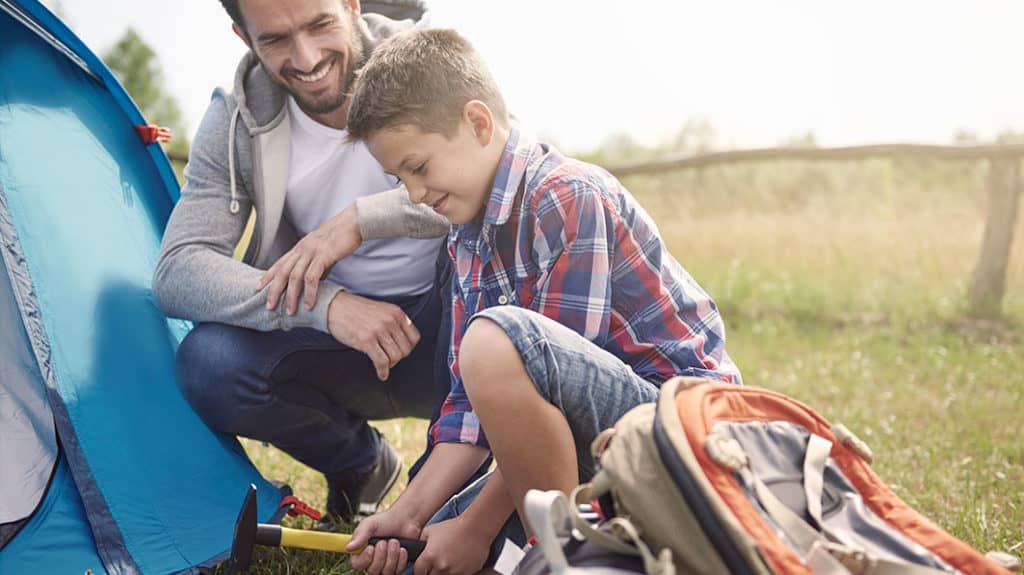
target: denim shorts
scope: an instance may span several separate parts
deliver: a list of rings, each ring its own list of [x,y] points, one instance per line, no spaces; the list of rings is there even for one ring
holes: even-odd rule
[[[635,406],[656,401],[659,386],[638,376],[623,361],[566,327],[538,313],[514,306],[502,306],[487,309],[475,315],[471,321],[486,318],[502,328],[514,344],[535,387],[540,394],[564,414],[574,437],[580,481],[588,481],[595,472],[595,462],[590,453],[590,444],[601,431],[612,426],[624,414]],[[477,496],[488,479],[488,474],[450,499],[427,523],[432,524],[454,518],[464,512]],[[492,565],[506,538],[522,545],[526,537],[518,518],[513,514],[493,543],[487,565]]]
[[[589,445],[601,431],[612,426],[623,415],[635,406],[656,401],[658,393],[658,385],[639,376],[622,360],[568,328],[541,314],[516,306],[501,306],[487,309],[475,315],[471,321],[486,318],[502,328],[518,350],[526,370],[538,392],[564,414],[574,437],[580,481],[588,481],[595,471]]]

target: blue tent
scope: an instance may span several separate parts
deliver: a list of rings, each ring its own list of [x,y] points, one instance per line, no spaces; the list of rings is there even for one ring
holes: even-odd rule
[[[283,493],[263,480],[234,439],[212,433],[183,401],[174,379],[174,351],[190,324],[163,317],[152,302],[150,283],[161,234],[179,190],[169,163],[157,144],[145,145],[132,127],[146,121],[108,69],[74,34],[35,0],[0,0],[0,457],[0,573],[190,573],[227,557],[236,515],[249,483],[258,484],[260,520],[274,521]]]

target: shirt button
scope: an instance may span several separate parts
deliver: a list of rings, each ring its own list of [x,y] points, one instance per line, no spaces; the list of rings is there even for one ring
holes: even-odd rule
[[[503,305],[507,304],[509,300],[507,296],[503,294],[498,297],[498,303],[502,305]]]

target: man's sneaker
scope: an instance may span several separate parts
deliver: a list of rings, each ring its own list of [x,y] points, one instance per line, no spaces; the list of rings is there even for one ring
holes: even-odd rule
[[[381,502],[397,481],[402,469],[402,463],[396,451],[378,431],[379,443],[377,458],[373,468],[360,472],[340,472],[327,476],[328,491],[327,502],[327,514],[349,523],[375,513]]]

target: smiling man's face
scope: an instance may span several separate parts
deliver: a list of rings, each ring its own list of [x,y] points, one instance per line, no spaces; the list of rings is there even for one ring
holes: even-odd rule
[[[358,0],[241,0],[240,7],[245,25],[243,39],[247,41],[272,79],[293,96],[301,109],[318,121],[336,128],[343,128],[345,120],[343,107],[356,71],[363,61],[363,47],[357,23],[360,9]]]

